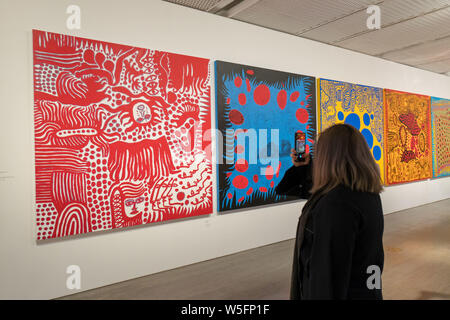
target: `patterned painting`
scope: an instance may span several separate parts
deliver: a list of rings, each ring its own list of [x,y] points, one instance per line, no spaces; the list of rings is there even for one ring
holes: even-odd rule
[[[432,130],[432,142],[433,164],[433,176],[436,177],[450,176],[450,100],[432,97],[431,102]]]
[[[394,184],[431,178],[432,174],[431,128],[430,109],[430,97],[422,95],[384,89],[385,135],[386,175],[386,180],[387,184]]]
[[[350,124],[360,131],[364,137],[375,160],[379,167],[382,180],[384,181],[384,157],[383,126],[383,89],[379,88],[354,84],[345,82],[322,79],[318,79],[320,105],[319,110],[319,123],[320,133],[333,124],[342,123]]]
[[[299,130],[306,134],[306,151],[312,154],[316,130],[315,78],[306,76],[236,64],[216,60],[215,64],[217,120],[217,127],[222,134],[217,140],[218,178],[218,211],[224,211],[241,208],[245,208],[291,200],[296,198],[277,195],[274,189],[292,163],[290,157],[290,151],[294,146],[295,133]]]
[[[212,213],[212,172],[211,155],[202,137],[210,127],[210,60],[35,30],[33,30],[35,139],[37,240],[39,240],[150,223]]]

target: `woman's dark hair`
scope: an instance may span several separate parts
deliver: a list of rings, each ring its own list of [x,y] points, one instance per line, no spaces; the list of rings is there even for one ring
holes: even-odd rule
[[[357,129],[350,125],[344,124],[337,124],[330,127],[320,134],[316,146],[313,169],[313,185],[310,191],[313,194],[317,193],[324,194],[337,186],[337,185],[342,184],[356,191],[376,193],[380,193],[383,189],[380,176],[380,170],[371,153],[364,137]]]
[[[310,190],[311,196],[302,209],[297,237],[298,241],[296,250],[300,250],[303,241],[305,225],[311,211],[321,198],[321,197],[340,184],[344,185],[356,191],[376,193],[380,193],[383,189],[381,181],[379,168],[372,156],[364,137],[357,129],[350,125],[344,124],[337,124],[330,127],[320,134],[317,142],[312,171],[312,179],[313,184]]]

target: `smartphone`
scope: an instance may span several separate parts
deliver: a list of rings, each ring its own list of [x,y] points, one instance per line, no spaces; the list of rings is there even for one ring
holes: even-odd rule
[[[297,154],[297,161],[303,162],[305,160],[303,156],[306,150],[306,134],[303,132],[299,130],[295,133],[295,150]]]

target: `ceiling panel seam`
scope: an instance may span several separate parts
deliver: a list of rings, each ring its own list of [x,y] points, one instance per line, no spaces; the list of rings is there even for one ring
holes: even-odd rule
[[[312,27],[302,30],[296,33],[295,34],[299,36],[303,35],[302,34],[318,28],[322,27],[326,25],[340,20],[363,11],[367,10],[368,7],[364,7],[364,8],[359,9],[352,12],[348,14],[343,15],[332,20],[330,20]],[[385,2],[385,0],[381,1],[379,1],[373,4],[374,5],[379,5]]]
[[[441,62],[448,61],[450,62],[450,57],[447,57],[447,58],[437,61],[430,62],[421,64],[416,64],[417,67],[422,66],[428,65]],[[450,66],[449,66],[447,70],[449,70],[450,68]]]
[[[369,33],[376,32],[380,31],[380,30],[388,28],[414,19],[438,12],[439,11],[444,10],[450,7],[450,5],[446,5],[446,6],[436,9],[434,9],[428,12],[422,13],[418,15],[401,20],[385,25],[382,25],[380,29],[370,30],[369,29],[343,38],[339,40],[330,42],[332,44],[337,44],[340,42],[346,41],[347,40],[356,38]]]
[[[386,51],[382,53],[374,55],[375,56],[382,58],[385,55],[399,51],[407,50],[408,49],[430,43],[450,38],[450,34],[447,34],[447,35],[430,40],[428,40],[421,42],[416,43],[397,49]]]

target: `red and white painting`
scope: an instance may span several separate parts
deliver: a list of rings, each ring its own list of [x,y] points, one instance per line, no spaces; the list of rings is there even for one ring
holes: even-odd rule
[[[182,55],[33,30],[35,146],[37,239],[41,240],[78,234],[138,225],[212,213],[212,175],[210,139],[204,139],[211,127],[210,112],[210,60]]]

